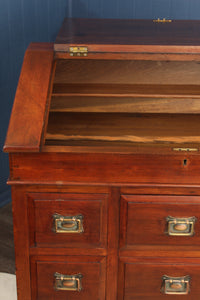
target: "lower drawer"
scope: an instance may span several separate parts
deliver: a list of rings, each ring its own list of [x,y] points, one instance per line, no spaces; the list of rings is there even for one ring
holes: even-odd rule
[[[189,300],[195,300],[200,299],[200,260],[198,259],[194,261],[188,259],[183,260],[177,259],[173,261],[170,258],[169,262],[167,259],[161,261],[155,260],[155,261],[146,259],[146,260],[130,258],[122,258],[119,266],[119,296],[118,300],[131,300],[135,299],[140,300],[148,299],[150,300],[154,299],[157,300],[163,299],[176,300],[180,299]]]
[[[72,256],[58,257],[34,257],[31,262],[32,268],[32,296],[33,300],[64,300],[68,299],[73,300],[87,300],[91,299],[96,300],[105,300],[106,257],[74,257]]]

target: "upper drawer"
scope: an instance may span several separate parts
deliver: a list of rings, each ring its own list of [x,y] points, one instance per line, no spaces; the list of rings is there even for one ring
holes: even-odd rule
[[[29,205],[29,214],[31,245],[39,246],[62,247],[98,247],[105,248],[107,239],[107,195],[103,194],[68,194],[60,193],[62,194],[52,193],[32,193],[28,195]]]
[[[170,143],[170,148],[157,146],[147,147],[143,147],[140,143],[139,147],[126,148],[130,153],[48,153],[36,153],[26,154],[22,153],[16,154],[12,154],[10,158],[11,162],[11,184],[15,184],[20,181],[21,182],[30,184],[31,182],[43,184],[50,183],[56,183],[69,184],[69,182],[80,182],[85,184],[97,183],[118,183],[122,184],[143,183],[175,184],[176,183],[189,185],[200,184],[200,156],[198,151],[193,153],[173,151]],[[109,151],[118,151],[117,147],[110,149],[104,147],[100,152]],[[90,151],[100,151],[96,148],[91,147]],[[67,151],[70,149],[63,148],[63,151]]]
[[[120,247],[139,245],[200,245],[200,196],[157,196],[123,195],[121,198],[121,226],[120,230],[121,232]]]

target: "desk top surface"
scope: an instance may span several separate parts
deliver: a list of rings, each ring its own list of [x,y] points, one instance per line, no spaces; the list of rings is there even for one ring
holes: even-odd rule
[[[65,19],[55,42],[54,47],[55,51],[63,51],[67,50],[69,46],[76,45],[81,46],[81,45],[90,47],[91,51],[100,51],[116,52],[123,51],[122,46],[126,46],[128,50],[126,51],[131,51],[131,46],[137,45],[156,46],[200,46],[200,21],[192,21],[174,20],[168,21],[148,20],[133,20],[111,19],[80,19],[72,18],[70,19]],[[118,46],[119,51],[116,50]]]

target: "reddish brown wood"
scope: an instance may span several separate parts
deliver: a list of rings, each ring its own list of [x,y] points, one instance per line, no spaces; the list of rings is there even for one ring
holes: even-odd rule
[[[51,140],[60,141],[81,141],[90,143],[90,141],[105,142],[128,142],[133,145],[139,143],[144,144],[151,144],[164,146],[166,143],[174,148],[174,144],[198,144],[200,140],[199,134],[200,130],[200,126],[198,125],[199,115],[185,114],[148,114],[112,113],[84,113],[62,112],[50,112],[49,117],[49,122],[46,135],[46,141],[51,144]]]
[[[85,183],[75,183],[70,182],[66,185],[61,182],[57,182],[56,185],[52,185],[52,183],[46,181],[44,185],[40,182],[20,181],[14,181],[8,180],[8,185],[26,185],[27,192],[60,192],[66,193],[67,192],[71,193],[75,192],[80,193],[109,193],[111,187],[119,187],[119,183],[105,184],[100,184],[90,183],[90,185],[86,185]],[[147,184],[133,183],[131,184],[120,184],[120,193],[125,194],[154,195],[152,194],[159,195],[200,195],[200,185],[163,184]]]
[[[92,84],[88,85],[84,84],[71,84],[59,83],[54,85],[53,90],[53,96],[57,95],[62,96],[67,96],[65,95],[74,96],[111,96],[116,97],[141,96],[145,97],[147,93],[149,96],[156,95],[156,97],[160,96],[164,98],[168,96],[175,97],[180,97],[180,95],[183,97],[191,97],[191,98],[195,97],[199,98],[200,89],[198,85],[186,85],[184,88],[180,85],[170,85],[142,84],[98,84]]]
[[[176,245],[177,247],[183,245],[189,245],[198,246],[200,242],[200,225],[199,221],[200,217],[200,197],[192,196],[160,196],[156,195],[152,196],[146,195],[148,196],[131,195],[133,196],[122,196],[121,201],[121,218],[120,222],[121,226],[121,239],[120,243],[121,247],[129,247],[139,245]],[[197,222],[195,222],[195,232],[194,236],[169,236],[167,233],[167,222],[166,218],[169,216],[176,217],[176,218],[191,217],[195,216],[197,218]]]
[[[123,300],[124,298],[124,289],[125,273],[125,263],[122,263],[119,259],[118,266],[118,279],[117,296],[117,300]]]
[[[120,192],[121,190],[121,194],[132,194],[151,195],[155,194],[160,195],[194,195],[200,195],[200,186],[190,185],[169,185],[167,184],[163,185],[159,184],[155,185],[145,185],[135,184],[135,185],[127,187],[121,187]]]
[[[199,80],[200,40],[199,35],[200,21],[176,21],[164,24],[157,24],[149,20],[77,20],[68,20],[56,42],[55,49],[63,52],[53,53],[52,44],[32,44],[26,53],[12,114],[5,148],[10,154],[10,178],[9,182],[12,186],[14,226],[18,291],[18,300],[91,300],[114,300],[151,299],[160,300],[169,297],[160,293],[162,275],[180,276],[191,275],[191,293],[183,299],[196,300],[200,297],[199,281],[200,277],[200,210],[200,206],[199,106],[198,101],[200,97]],[[53,233],[53,213],[64,215],[84,214],[84,233],[68,236]],[[166,218],[169,214],[175,217],[197,216],[194,237],[170,237],[166,235]],[[83,292],[57,292],[54,288],[54,272],[77,274],[83,273]],[[72,57],[68,51],[70,45],[76,46],[81,45],[88,46],[88,57]],[[112,100],[112,106],[102,114],[98,103],[102,101],[104,106]],[[86,113],[72,113],[70,109],[78,108],[81,102]],[[140,141],[132,140],[128,142],[127,136],[142,137]],[[131,105],[131,110],[122,104],[127,100]],[[113,137],[122,137],[120,141],[108,140]],[[88,141],[89,130],[91,136],[98,140]],[[180,299],[180,296],[169,296],[170,299]],[[179,152],[173,151],[175,147],[183,149]],[[123,110],[132,114],[121,114]],[[115,100],[120,105],[116,109]],[[99,136],[103,136],[105,140],[100,140]],[[145,144],[147,137],[151,139]],[[134,126],[133,119],[137,120]],[[76,140],[80,134],[80,140]]]
[[[163,92],[166,97],[166,93],[171,94],[177,90],[177,94],[180,96],[188,90],[191,85],[190,92],[194,93],[193,88],[199,89],[198,84],[199,84],[198,77],[200,73],[198,61],[167,61],[169,60],[162,61],[156,60],[158,61],[130,60],[97,60],[89,60],[82,58],[81,60],[65,59],[56,60],[56,66],[55,75],[53,79],[55,93],[61,93],[60,89],[58,85],[63,84],[62,92],[65,89],[67,93],[73,92],[73,93],[81,91],[97,93],[97,92],[105,94],[105,92],[112,93],[119,97],[118,93],[130,93],[132,88],[132,93],[145,92],[145,86],[147,97],[154,89],[154,93],[157,94]]]
[[[39,192],[46,193],[44,192],[53,193],[71,193],[96,194],[105,194],[109,193],[110,189],[109,185],[102,184],[102,185],[93,184],[87,185],[79,183],[69,184],[65,185],[61,183],[63,182],[58,182],[54,185],[51,184],[53,183],[47,182],[43,185],[41,182],[37,182],[36,184],[32,182],[12,182],[8,179],[8,183],[14,185],[26,185],[26,189],[27,193],[35,193]],[[198,188],[197,186],[194,188]]]
[[[200,54],[196,54],[188,53],[186,51],[187,47],[185,50],[186,53],[177,54],[171,53],[172,54],[166,53],[164,53],[164,49],[163,48],[163,53],[155,53],[156,47],[151,46],[151,49],[152,53],[136,53],[138,52],[128,53],[89,53],[86,59],[89,60],[105,60],[109,61],[110,59],[115,60],[139,60],[150,61],[148,60],[155,61],[186,61],[199,61],[200,59]],[[55,58],[58,59],[71,59],[70,53],[68,52],[56,52],[55,54]],[[74,56],[73,59],[78,61],[82,60],[82,57]],[[139,51],[139,48],[135,50]],[[173,47],[170,48],[175,50]],[[141,46],[140,49],[142,48]]]
[[[32,232],[34,238],[31,242],[31,246],[40,247],[61,247],[66,248],[70,247],[87,248],[106,248],[107,234],[107,196],[103,194],[65,194],[61,193],[57,194],[55,193],[51,194],[43,193],[33,193],[27,195],[29,206],[29,216],[34,216],[34,220],[31,220],[30,225],[30,232]],[[63,216],[76,216],[81,214],[83,217],[83,223],[84,233],[54,233],[55,228],[53,220],[53,215],[56,213]]]
[[[47,247],[49,248],[43,247],[31,247],[30,250],[30,255],[34,255],[32,256],[39,255],[49,255],[53,256],[54,255],[59,256],[66,255],[70,255],[73,253],[74,256],[86,255],[95,256],[99,255],[100,256],[107,256],[108,252],[107,249],[97,247],[93,248],[84,247],[80,248],[76,247],[77,248],[72,247],[68,248],[64,247],[60,248],[61,247]]]
[[[200,179],[199,168],[200,158],[198,154],[176,154],[172,153],[167,155],[151,154],[104,154],[88,154],[54,153],[26,154],[12,154],[11,180],[38,182],[44,183],[48,181],[52,183],[59,183],[66,184],[72,182],[81,182],[86,184],[93,183],[127,183],[144,183],[189,184],[200,184]],[[183,159],[187,159],[187,165],[183,166]]]
[[[105,300],[105,279],[106,263],[105,258],[99,257],[89,257],[85,256],[79,257],[67,256],[69,257],[63,256],[65,257],[40,257],[32,259],[32,263],[33,277],[37,276],[37,286],[33,287],[37,290],[37,299],[61,299],[63,300],[69,297],[71,299],[76,300],[80,299],[87,300],[91,298],[97,300]],[[56,291],[54,287],[54,273],[57,272],[66,275],[83,274],[82,283],[83,288],[81,292],[70,291]],[[37,268],[36,275],[34,272],[34,264]],[[37,300],[34,297],[33,300]]]
[[[117,288],[118,280],[117,282],[118,266],[118,254],[119,232],[119,201],[120,197],[119,190],[118,188],[112,188],[110,192],[108,211],[108,246],[107,267],[107,272],[106,293],[106,300],[118,299],[117,298]]]
[[[53,59],[53,44],[31,44],[26,52],[16,94],[8,131],[4,149],[7,152],[17,152],[21,151],[28,152],[37,152],[40,150],[45,114],[46,116],[46,109],[47,97],[49,89],[49,83],[51,75]]]
[[[15,262],[16,266],[17,284],[17,292],[18,300],[32,300],[31,293],[30,265],[29,250],[29,237],[27,208],[27,204],[26,197],[23,187],[19,187],[13,186],[12,188],[13,222],[14,233],[15,251]]]
[[[159,154],[170,155],[174,153],[173,148],[181,148],[184,144],[184,147],[188,148],[192,147],[196,149],[197,155],[199,151],[199,143],[186,143],[182,144],[178,143],[169,144],[161,143],[153,144],[155,143],[149,143],[145,145],[144,143],[140,143],[120,142],[114,141],[110,142],[106,141],[91,141],[89,146],[87,140],[75,141],[71,140],[67,141],[60,140],[46,140],[46,144],[42,148],[43,152],[55,153],[105,153],[110,153],[115,154],[113,153],[124,154]],[[185,157],[189,157],[187,151],[183,152],[176,151],[176,155],[182,156],[185,152]]]
[[[199,113],[200,107],[200,99],[191,97],[193,98],[187,96],[182,98],[170,97],[171,98],[160,97],[154,96],[153,98],[148,96],[138,97],[131,97],[99,96],[81,96],[67,95],[63,96],[52,96],[51,101],[51,105],[50,112],[77,112],[108,113],[114,112],[117,113],[134,113],[173,113],[171,114],[178,113]]]
[[[53,86],[54,79],[56,66],[56,60],[54,60],[52,64],[52,69],[50,78],[49,82],[48,97],[47,95],[46,107],[44,119],[43,129],[41,139],[41,146],[44,145],[45,141],[46,129],[47,129],[49,113],[51,102]]]
[[[200,42],[198,33],[200,25],[199,21],[173,21],[165,24],[152,22],[154,20],[128,20],[106,19],[65,19],[65,20],[54,45],[54,49],[57,51],[65,51],[69,49],[69,46],[79,45],[88,46],[89,53],[90,52],[153,52],[177,52],[182,53],[187,52],[198,53]]]
[[[166,275],[174,277],[181,277],[187,275],[191,275],[190,289],[190,293],[187,295],[168,295],[170,299],[177,300],[181,297],[185,299],[190,300],[197,299],[199,295],[200,291],[199,283],[200,275],[200,260],[184,259],[164,259],[160,260],[156,259],[152,260],[139,258],[140,259],[128,258],[123,258],[121,264],[124,264],[125,272],[125,276],[124,283],[119,282],[119,289],[123,289],[124,297],[118,298],[121,300],[131,300],[135,297],[142,300],[151,299],[164,299],[168,296],[164,295],[161,291],[162,281],[162,276]]]
[[[177,245],[173,246],[164,245],[151,245],[153,246],[145,245],[139,245],[123,248],[122,247],[120,251],[119,249],[119,257],[130,257],[139,258],[143,257],[145,258],[149,257],[152,258],[156,256],[157,257],[162,259],[168,257],[169,259],[174,258],[180,257],[183,258],[187,258],[189,257],[194,259],[194,261],[199,258],[199,246],[193,246],[191,243],[191,246],[181,246]]]

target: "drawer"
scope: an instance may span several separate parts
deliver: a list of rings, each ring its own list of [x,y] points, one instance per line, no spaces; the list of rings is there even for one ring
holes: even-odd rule
[[[80,257],[67,256],[63,257],[33,257],[31,262],[32,270],[32,294],[33,300],[64,300],[68,299],[73,300],[87,300],[91,299],[96,300],[105,300],[105,283],[106,263],[106,259],[103,257]]]
[[[64,153],[23,153],[11,154],[12,167],[11,178],[11,182],[39,182],[43,183],[47,182],[55,182],[60,181],[66,184],[70,182],[84,182],[89,184],[93,183],[97,184],[102,183],[129,184],[134,183],[155,184],[153,183],[164,184],[184,184],[189,185],[200,184],[200,178],[199,174],[200,164],[200,154],[172,151],[172,143],[169,147],[152,146],[149,147],[145,146],[131,147],[124,148],[128,153]],[[91,151],[98,151],[102,152],[107,151],[116,151],[123,152],[123,148],[117,147],[99,148],[94,146]],[[88,149],[83,147],[84,151]],[[98,145],[97,141],[94,145]],[[136,152],[132,154],[129,152]]]
[[[69,194],[59,193],[61,194],[53,193],[32,193],[28,195],[28,209],[30,229],[30,242],[31,246],[43,247],[47,246],[54,247],[98,247],[105,248],[107,239],[107,195],[103,194]]]
[[[190,300],[195,300],[200,299],[200,287],[199,283],[200,279],[200,261],[199,259],[192,262],[191,260],[185,260],[180,263],[180,260],[168,261],[167,259],[160,261],[134,259],[122,258],[119,271],[119,296],[118,300],[131,300],[135,299],[140,300],[153,299],[158,300],[162,299],[177,300],[181,299]]]
[[[187,245],[200,246],[200,196],[163,196],[123,195],[121,198],[121,211],[120,246],[130,248],[136,245]]]

